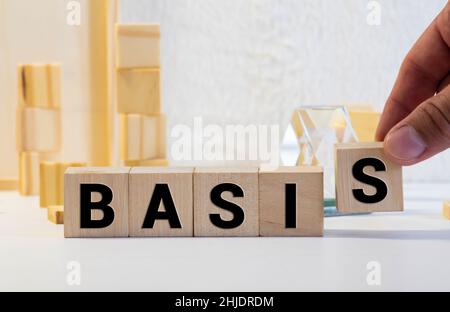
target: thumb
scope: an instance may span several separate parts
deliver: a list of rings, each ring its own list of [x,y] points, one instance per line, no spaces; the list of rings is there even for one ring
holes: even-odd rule
[[[390,130],[385,139],[384,149],[387,156],[397,163],[403,165],[412,165],[429,158],[436,154],[445,150],[450,147],[450,87],[447,87],[438,94],[419,105],[411,114]]]

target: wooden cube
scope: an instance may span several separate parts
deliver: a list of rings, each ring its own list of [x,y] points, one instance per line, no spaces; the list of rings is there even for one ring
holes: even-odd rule
[[[323,169],[320,167],[309,166],[307,167],[281,167],[276,170],[260,170],[259,177],[259,200],[260,222],[260,236],[323,236],[323,221],[324,215],[323,200]]]
[[[402,167],[390,161],[385,155],[383,149],[383,143],[374,142],[376,143],[363,143],[337,144],[335,147],[336,191],[337,208],[339,212],[384,212],[403,211]]]
[[[71,167],[82,167],[86,166],[86,163],[69,163],[51,162],[45,161],[40,163],[40,188],[40,206],[44,208],[51,206],[58,206],[64,204],[64,174],[67,169]]]
[[[194,174],[194,236],[259,236],[258,182],[258,168],[196,168]]]
[[[50,108],[55,109],[60,107],[61,98],[60,100],[61,86],[60,87],[61,76],[61,69],[59,64],[27,64],[18,66],[18,95],[19,107],[29,107]]]
[[[65,237],[127,237],[129,233],[128,228],[128,184],[130,168],[126,167],[122,168],[70,168],[66,171],[64,181],[65,187],[64,192],[65,196],[64,201],[64,231]]]
[[[122,114],[121,116],[120,147],[122,160],[133,160],[156,159],[166,158],[166,119],[164,115],[151,115],[129,114]]]
[[[25,107],[18,110],[17,135],[17,146],[19,151],[53,152],[59,150],[61,146],[61,120],[60,111],[54,109],[32,108]]]
[[[161,113],[160,104],[160,70],[152,68],[145,68],[141,69],[121,69],[117,71],[117,100],[118,112],[122,114],[144,114],[148,115]]]
[[[160,24],[116,24],[116,40],[117,50],[116,66],[119,68],[135,68],[156,67],[160,67]]]
[[[130,236],[140,237],[153,236],[162,236],[166,237],[177,236],[193,236],[193,168],[170,168],[156,167],[150,168],[132,168],[130,173],[129,188],[130,193],[129,210],[129,226]]]
[[[54,205],[48,207],[47,216],[48,214],[48,220],[53,223],[56,224],[64,224],[64,207],[61,205]]]
[[[443,208],[443,214],[444,218],[445,218],[449,220],[450,220],[450,201],[446,201],[445,203],[444,201]]]

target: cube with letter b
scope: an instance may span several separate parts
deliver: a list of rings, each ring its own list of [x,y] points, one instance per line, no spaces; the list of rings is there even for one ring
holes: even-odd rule
[[[122,168],[81,168],[67,168],[64,179],[64,233],[65,237],[127,237],[129,233],[128,228],[128,181],[130,168],[126,167]]]
[[[386,212],[403,211],[402,168],[398,165],[390,161],[385,155],[383,149],[383,143],[376,142],[374,143],[361,143],[339,144],[335,145],[336,192],[337,208],[339,212]]]

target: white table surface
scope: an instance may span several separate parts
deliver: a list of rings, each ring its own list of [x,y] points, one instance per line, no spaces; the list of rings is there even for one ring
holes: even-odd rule
[[[445,184],[405,185],[405,213],[383,213],[361,216],[329,218],[325,219],[325,234],[323,238],[189,238],[101,239],[63,239],[63,225],[54,225],[47,221],[46,210],[38,208],[38,197],[20,197],[14,192],[0,192],[0,291],[16,290],[39,291],[56,290],[85,291],[132,291],[348,291],[421,291],[450,291],[450,222],[442,217],[443,199],[450,199],[450,184]],[[381,286],[369,286],[366,281],[368,271],[366,266],[369,261],[378,261],[381,266]],[[81,268],[81,285],[69,286],[66,281],[68,270],[66,266],[71,261],[79,261]]]

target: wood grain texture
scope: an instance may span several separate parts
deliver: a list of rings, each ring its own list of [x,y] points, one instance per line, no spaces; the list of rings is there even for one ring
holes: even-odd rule
[[[161,236],[165,237],[180,236],[193,236],[193,176],[194,168],[174,168],[157,167],[153,168],[132,168],[130,174],[129,191],[130,189],[129,212],[129,222],[130,236],[141,237]],[[171,228],[168,220],[156,220],[152,229],[142,227],[149,207],[150,202],[157,184],[163,184],[168,185],[179,220],[181,224],[181,228]],[[167,209],[162,202],[157,210],[163,212]]]
[[[194,236],[259,236],[259,221],[258,198],[258,168],[196,168],[194,174]],[[237,185],[243,190],[244,197],[233,197],[230,192],[224,192],[221,197],[227,201],[236,204],[241,207],[244,212],[245,217],[244,221],[239,227],[232,229],[224,229],[216,227],[210,220],[210,214],[220,214],[222,219],[228,221],[232,219],[232,214],[227,210],[220,208],[213,204],[210,198],[211,190],[218,185],[224,183],[229,183]]]
[[[155,68],[144,68],[140,69],[119,69],[117,72],[117,102],[118,112],[122,114],[145,114],[149,115],[161,113],[160,92],[160,70]]]
[[[160,28],[159,24],[116,24],[116,46],[117,52],[116,57],[116,64],[117,68],[137,68],[160,67]]]
[[[335,159],[337,208],[339,212],[384,212],[403,211],[403,191],[402,170],[401,166],[395,164],[386,157],[383,150],[383,143],[378,142],[372,143],[337,144],[335,147]],[[355,198],[352,190],[357,189],[362,189],[365,195],[373,195],[376,191],[374,187],[360,182],[353,177],[352,170],[355,163],[363,158],[375,158],[383,162],[387,171],[375,171],[373,167],[368,166],[364,169],[364,173],[382,180],[387,186],[387,196],[380,202],[373,204],[362,203]]]
[[[64,224],[64,206],[60,205],[53,205],[48,207],[47,214],[48,219],[51,223],[58,224]]]
[[[276,170],[270,171],[266,171],[260,170],[259,177],[259,200],[260,222],[260,236],[323,236],[323,219],[324,215],[323,204],[323,171],[321,167],[281,167]],[[296,207],[296,228],[286,228],[286,184],[294,184],[296,188]]]
[[[57,109],[61,106],[61,66],[58,64],[37,64],[24,64],[18,66],[18,103],[19,107],[33,107]]]
[[[166,120],[165,115],[152,115],[130,114],[121,114],[120,117],[121,121],[120,140],[121,160],[128,160],[161,159],[166,158]]]
[[[64,193],[64,209],[65,213],[64,220],[64,233],[65,237],[128,237],[128,185],[130,168],[126,167],[120,168],[110,168],[104,167],[102,168],[70,168],[66,171],[64,181],[65,186]],[[105,228],[95,229],[82,229],[80,226],[80,184],[91,184],[93,183],[105,185],[111,189],[113,193],[113,200],[109,205],[114,211],[115,218],[113,223],[109,226]],[[101,198],[93,198],[92,201],[96,202]]]
[[[19,108],[17,114],[17,150],[22,151],[51,152],[55,152],[61,149],[61,114],[59,109],[50,109],[25,107],[23,108]]]

